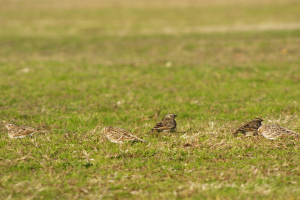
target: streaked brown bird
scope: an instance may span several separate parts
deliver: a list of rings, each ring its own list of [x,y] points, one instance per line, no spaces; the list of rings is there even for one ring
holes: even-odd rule
[[[268,139],[273,140],[279,137],[300,136],[299,135],[299,133],[295,132],[285,128],[278,125],[262,125],[258,130],[258,134],[262,135],[263,136]]]
[[[148,142],[135,136],[126,130],[122,128],[116,127],[115,127],[108,126],[103,128],[102,133],[110,142],[117,143],[123,143],[127,141],[135,141]]]
[[[157,131],[158,132],[171,132],[175,130],[177,125],[175,119],[176,115],[172,113],[170,113],[165,116],[163,120],[156,124],[152,130],[151,128],[151,132]]]
[[[233,135],[237,136],[240,132],[245,135],[247,136],[251,136],[258,135],[258,129],[262,124],[263,119],[257,118],[256,118],[251,121],[245,124],[236,130],[233,134]]]
[[[8,130],[8,134],[9,138],[23,138],[29,136],[31,136],[36,133],[43,133],[50,132],[47,130],[39,130],[28,126],[12,124],[6,124],[5,126]]]

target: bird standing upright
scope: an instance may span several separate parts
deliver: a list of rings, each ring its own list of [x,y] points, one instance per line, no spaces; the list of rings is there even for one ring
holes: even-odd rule
[[[165,116],[163,120],[156,124],[154,127],[151,131],[152,132],[156,131],[159,132],[171,132],[175,130],[177,125],[175,119],[176,115],[172,113],[170,113]]]

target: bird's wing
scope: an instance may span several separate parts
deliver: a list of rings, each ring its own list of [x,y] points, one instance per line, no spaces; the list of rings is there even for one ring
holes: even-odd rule
[[[233,134],[236,135],[240,132],[253,132],[257,131],[259,127],[258,128],[258,124],[254,124],[254,123],[249,122],[245,124],[237,129]]]
[[[120,128],[119,127],[120,139],[120,140],[124,141],[131,140],[141,140],[142,142],[142,139],[141,139],[127,131],[127,130]]]
[[[277,127],[278,131],[279,132],[280,132],[282,136],[299,135],[298,134],[300,133],[295,132],[280,126]]]
[[[25,129],[23,130],[27,129],[26,130],[36,131],[36,129],[28,126],[21,125],[17,126],[21,129]]]
[[[18,130],[17,131],[14,135],[14,137],[25,136],[26,136],[34,132],[34,128],[32,131],[32,129],[28,130],[28,129],[21,128]]]
[[[121,141],[119,142],[128,141],[141,141],[145,142],[147,141],[143,140],[132,134],[126,130],[121,128],[115,127],[110,130],[110,137],[111,137],[116,141]]]
[[[240,132],[247,132],[251,130],[252,130],[252,129],[249,124],[246,124],[242,126],[237,129],[234,133],[234,135],[238,134]]]
[[[299,135],[299,133],[295,132],[280,126],[276,125],[269,125],[262,133],[262,135],[269,139],[275,139],[279,137],[286,137],[295,135]]]
[[[154,129],[159,130],[167,130],[171,128],[169,126],[168,128],[168,123],[166,121],[162,121],[158,123],[154,126],[153,130]]]

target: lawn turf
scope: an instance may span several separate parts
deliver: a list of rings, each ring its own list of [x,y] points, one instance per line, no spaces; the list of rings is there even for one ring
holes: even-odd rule
[[[140,2],[132,0],[118,1],[42,1],[29,0],[25,1],[1,1],[0,6],[0,73],[0,122],[20,124],[52,130],[47,134],[41,134],[19,140],[12,140],[7,137],[7,130],[1,125],[0,146],[0,198],[25,199],[231,199],[299,199],[300,173],[300,138],[270,141],[260,137],[233,137],[231,133],[240,125],[256,117],[265,119],[264,124],[275,123],[296,131],[300,131],[299,101],[300,97],[300,27],[298,23],[300,16],[300,3],[296,1],[246,1],[242,3],[233,0],[204,2],[200,1],[148,1]],[[101,136],[100,129],[107,125],[123,127],[150,143],[129,143],[119,145],[110,143]],[[177,133],[152,135],[148,132],[164,115],[171,112],[177,114]]]

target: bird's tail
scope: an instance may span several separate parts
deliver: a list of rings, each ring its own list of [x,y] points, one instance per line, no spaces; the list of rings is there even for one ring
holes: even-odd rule
[[[154,128],[150,130],[149,133],[159,132],[159,129],[156,129]]]
[[[148,143],[148,141],[144,140],[139,138],[139,141],[146,143]]]
[[[155,129],[151,129],[151,130],[146,133],[148,134],[153,134],[156,130]]]
[[[48,130],[38,130],[34,131],[34,133],[47,133],[51,131]]]
[[[233,133],[234,136],[236,137],[240,131],[240,129],[239,129],[234,132]]]

